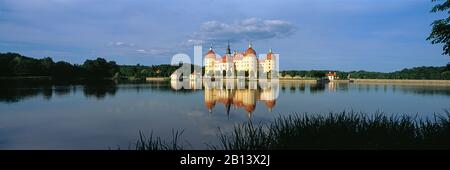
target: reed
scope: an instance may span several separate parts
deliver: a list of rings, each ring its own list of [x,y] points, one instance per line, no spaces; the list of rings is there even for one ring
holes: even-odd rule
[[[433,120],[421,120],[416,117],[379,114],[371,115],[341,112],[342,113],[330,113],[326,115],[312,114],[299,114],[278,118],[270,124],[256,124],[248,123],[237,125],[232,133],[219,133],[220,146],[209,147],[213,149],[236,150],[280,150],[287,149],[291,150],[304,149],[450,149],[450,115],[447,111],[445,116],[436,114]]]
[[[208,149],[215,150],[299,150],[322,149],[363,149],[376,150],[393,149],[397,150],[406,149],[450,149],[450,114],[447,110],[445,114],[435,115],[433,119],[421,119],[416,116],[396,115],[387,115],[382,113],[378,113],[370,115],[362,113],[344,112],[339,113],[317,114],[296,114],[277,118],[270,123],[254,123],[250,122],[236,125],[233,131],[228,133],[224,132],[219,128],[218,133],[219,144],[215,145],[207,145]],[[179,150],[188,149],[187,146],[180,143],[180,138],[184,131],[176,131],[172,130],[172,140],[169,142],[164,141],[159,137],[154,137],[152,132],[148,138],[139,131],[140,137],[135,146],[135,150]]]
[[[140,130],[139,133],[139,139],[136,141],[134,149],[137,150],[182,150],[188,147],[182,144],[181,145],[180,138],[182,134],[183,134],[184,130],[178,131],[179,130],[176,131],[172,129],[172,138],[170,142],[161,139],[161,137],[155,137],[152,131],[149,136],[144,135]]]

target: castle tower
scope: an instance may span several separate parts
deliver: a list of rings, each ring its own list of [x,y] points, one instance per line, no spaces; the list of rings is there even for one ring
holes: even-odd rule
[[[244,52],[243,63],[245,67],[244,70],[248,72],[248,74],[249,78],[253,79],[257,78],[258,69],[258,65],[256,53],[252,46],[252,42],[250,42],[248,47],[246,51]]]
[[[215,69],[215,65],[216,55],[211,46],[207,52],[204,57],[205,75],[203,76],[208,77],[209,77],[213,76]]]
[[[234,78],[235,72],[233,60],[233,56],[231,54],[230,43],[228,42],[227,46],[226,53],[222,58],[222,74],[225,74],[224,77],[229,78]]]

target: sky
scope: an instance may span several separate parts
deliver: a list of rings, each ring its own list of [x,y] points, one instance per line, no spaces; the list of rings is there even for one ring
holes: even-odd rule
[[[185,53],[193,58],[194,45],[202,45],[204,53],[212,45],[216,52],[223,55],[229,40],[232,50],[245,51],[250,41],[258,54],[266,54],[271,47],[280,57],[280,70],[305,70],[314,69],[347,71],[360,70],[390,72],[408,67],[425,66],[441,66],[450,62],[450,56],[441,55],[443,45],[432,45],[426,39],[430,32],[432,21],[445,17],[449,14],[437,14],[428,12],[434,4],[429,0],[285,0],[281,1],[271,0],[162,0],[158,1],[126,0],[0,0],[0,52],[15,52],[35,58],[52,57],[56,62],[61,60],[80,64],[85,60],[99,57],[115,61],[120,64],[141,65],[167,64],[171,62],[172,56],[178,53]]]

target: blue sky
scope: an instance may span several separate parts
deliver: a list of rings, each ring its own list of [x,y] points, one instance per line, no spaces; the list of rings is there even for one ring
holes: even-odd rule
[[[193,44],[203,44],[204,51],[212,44],[218,53],[225,53],[226,41],[230,41],[233,50],[243,51],[251,40],[257,53],[266,53],[270,47],[280,55],[280,69],[334,69],[347,71],[352,70],[391,71],[417,66],[439,66],[447,64],[450,60],[450,56],[442,56],[441,45],[432,45],[426,40],[431,28],[430,23],[434,20],[442,17],[446,14],[433,14],[428,12],[433,5],[430,0],[288,0],[281,1],[257,0],[222,0],[163,0],[159,1],[123,0],[0,0],[0,52],[17,52],[25,55],[39,58],[49,56],[57,61],[62,60],[80,64],[86,59],[101,57],[123,64],[142,64],[146,65],[170,63],[172,56],[177,53],[186,53],[193,56]]]

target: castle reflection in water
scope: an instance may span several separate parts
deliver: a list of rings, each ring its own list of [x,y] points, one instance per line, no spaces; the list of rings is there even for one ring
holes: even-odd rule
[[[197,81],[187,81],[183,82],[177,81],[171,81],[171,87],[174,89],[180,89],[181,86],[186,89],[190,89],[195,90],[203,88],[204,92],[204,103],[206,108],[211,114],[215,107],[220,104],[225,106],[227,115],[229,115],[231,109],[242,109],[246,111],[250,119],[252,115],[256,108],[257,102],[262,102],[270,113],[275,106],[277,97],[279,93],[279,85],[278,81],[269,81],[265,82],[261,81],[249,81],[229,80],[225,79],[212,82],[199,80]]]

